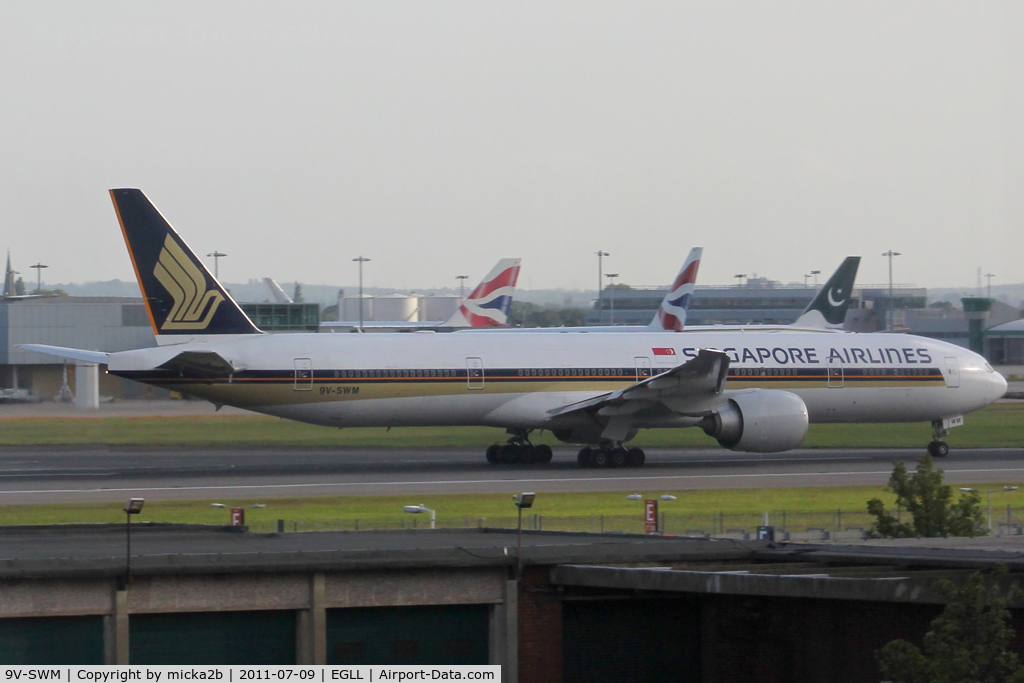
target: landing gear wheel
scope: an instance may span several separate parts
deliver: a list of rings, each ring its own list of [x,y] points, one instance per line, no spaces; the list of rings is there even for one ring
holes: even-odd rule
[[[486,449],[486,459],[488,463],[493,465],[500,463],[500,451],[501,447],[495,444],[493,444]]]
[[[584,447],[579,451],[577,459],[578,465],[582,468],[588,468],[593,466],[591,461],[592,455],[592,449],[588,447]]]
[[[943,441],[931,441],[928,446],[928,453],[934,457],[943,458],[949,455],[949,446]]]
[[[532,464],[538,461],[537,448],[530,444],[524,444],[517,447],[518,455],[519,456],[518,461],[524,464]]]
[[[605,468],[609,466],[610,460],[610,454],[608,450],[604,449],[594,449],[591,453],[590,461],[592,467],[601,468]]]
[[[628,462],[628,454],[626,449],[622,447],[617,447],[612,450],[610,456],[610,466],[618,468],[627,466]]]
[[[508,444],[500,447],[499,456],[499,461],[503,464],[513,464],[519,462],[519,449],[514,445]]]
[[[536,462],[540,464],[549,464],[552,460],[553,456],[553,452],[550,446],[544,445],[536,446]]]
[[[642,467],[645,461],[645,454],[643,450],[639,448],[629,448],[627,452],[628,459],[627,460],[628,466],[633,467]]]

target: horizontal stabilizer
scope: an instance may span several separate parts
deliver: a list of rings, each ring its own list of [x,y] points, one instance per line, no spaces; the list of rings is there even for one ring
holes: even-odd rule
[[[104,364],[108,363],[108,354],[104,352],[93,351],[46,345],[36,344],[24,344],[15,346],[22,350],[41,353],[89,363]]]
[[[161,369],[177,371],[182,376],[204,378],[219,378],[228,377],[236,372],[237,368],[217,353],[213,351],[184,351],[157,367]]]

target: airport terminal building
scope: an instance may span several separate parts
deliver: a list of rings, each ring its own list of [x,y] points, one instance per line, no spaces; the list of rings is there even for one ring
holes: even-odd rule
[[[10,400],[27,400],[48,401],[61,397],[66,375],[67,386],[74,392],[77,365],[56,363],[53,356],[29,352],[16,348],[20,344],[34,343],[104,351],[122,351],[156,346],[147,310],[142,298],[44,296],[0,299],[0,388]],[[155,398],[168,396],[166,391],[107,375],[101,371],[99,375],[99,396],[122,398]]]

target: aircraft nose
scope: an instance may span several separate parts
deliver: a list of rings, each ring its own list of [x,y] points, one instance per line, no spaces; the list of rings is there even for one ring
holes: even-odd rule
[[[998,372],[991,372],[990,376],[991,398],[990,403],[1002,397],[1007,392],[1008,386],[1007,380]]]

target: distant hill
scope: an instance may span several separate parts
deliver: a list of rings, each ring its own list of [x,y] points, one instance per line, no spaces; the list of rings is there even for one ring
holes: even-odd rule
[[[517,290],[516,295],[517,300],[550,307],[570,307],[583,308],[591,306],[597,295],[592,291],[552,289],[548,290]],[[60,288],[72,296],[111,296],[140,297],[141,293],[135,281],[128,282],[115,280],[80,283],[44,283],[45,288]],[[303,300],[307,302],[331,305],[336,304],[339,290],[343,290],[348,296],[358,293],[358,286],[317,285],[302,283]],[[271,301],[270,292],[262,280],[251,280],[246,283],[224,283],[234,298],[240,302],[255,303]],[[402,290],[390,288],[364,288],[365,294],[378,295],[399,293],[436,294],[458,294],[458,288]],[[280,282],[281,287],[290,296],[294,295],[295,282]]]

